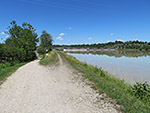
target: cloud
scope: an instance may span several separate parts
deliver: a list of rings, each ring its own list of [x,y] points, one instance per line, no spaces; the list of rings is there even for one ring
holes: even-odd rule
[[[60,36],[55,39],[59,40],[63,40],[64,39]]]
[[[92,40],[92,37],[89,37],[88,40]]]
[[[63,33],[58,34],[61,36],[62,36],[66,35]]]
[[[6,32],[2,32],[1,35],[4,35],[5,33]]]
[[[9,34],[8,36],[7,34],[6,38],[10,38]]]
[[[63,40],[63,38],[58,39],[61,40]]]
[[[62,37],[66,34],[64,33],[60,33],[58,37],[55,39],[59,40],[63,40],[63,38]]]
[[[110,33],[110,36],[113,36],[114,34],[115,33]]]
[[[62,37],[58,37],[55,39],[60,39]]]
[[[63,40],[63,38],[62,37],[66,34],[64,33],[60,33],[58,37],[55,39],[59,40]]]

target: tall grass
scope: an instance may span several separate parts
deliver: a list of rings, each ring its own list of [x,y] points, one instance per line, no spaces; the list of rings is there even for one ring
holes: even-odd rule
[[[56,52],[55,51],[51,51],[48,55],[48,56],[43,55],[40,61],[40,64],[43,65],[55,64],[58,60],[58,57]]]
[[[122,105],[121,109],[123,112],[130,113],[149,113],[150,111],[150,105],[147,103],[145,103],[139,99],[134,95],[131,94],[132,89],[131,85],[124,83],[125,82],[109,75],[108,73],[104,71],[100,68],[89,65],[88,65],[85,63],[79,61],[75,58],[72,56],[66,54],[62,52],[59,52],[62,58],[69,62],[70,65],[83,74],[83,77],[88,79],[94,83],[93,87],[99,91],[99,93],[105,92],[107,95],[107,96],[111,97],[111,98],[116,100],[117,104],[118,104]]]

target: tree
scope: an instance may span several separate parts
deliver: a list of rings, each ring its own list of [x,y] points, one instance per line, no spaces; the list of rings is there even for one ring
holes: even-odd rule
[[[4,48],[5,46],[5,44],[4,43],[0,43],[0,48]]]
[[[5,43],[8,49],[9,48],[15,48],[15,50],[21,52],[18,54],[20,57],[25,57],[23,58],[20,60],[24,59],[24,61],[28,61],[33,60],[36,58],[35,52],[34,52],[36,49],[36,45],[39,40],[38,40],[37,36],[38,36],[36,32],[36,28],[35,30],[33,26],[27,23],[23,23],[22,26],[18,26],[16,23],[16,21],[13,21],[9,24],[11,24],[11,28],[9,25],[8,29],[8,33],[10,37],[5,41]],[[20,56],[20,53],[23,53],[25,54],[23,54]]]
[[[44,50],[48,49],[46,50],[51,51],[52,47],[52,43],[53,39],[52,41],[52,36],[44,30],[43,29],[42,34],[40,37],[40,41],[41,41],[40,45],[39,50],[43,50],[44,48]],[[43,48],[43,49],[42,49],[42,48]]]

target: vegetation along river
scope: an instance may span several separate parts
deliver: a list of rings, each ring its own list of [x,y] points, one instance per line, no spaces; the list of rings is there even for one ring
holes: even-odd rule
[[[79,60],[87,63],[88,64],[94,65],[99,67],[103,67],[101,68],[106,71],[110,74],[111,74],[120,79],[123,80],[128,83],[133,84],[137,82],[143,82],[147,81],[150,85],[150,52],[134,51],[115,51],[111,52],[84,52],[68,53],[68,54],[73,56],[77,58]]]

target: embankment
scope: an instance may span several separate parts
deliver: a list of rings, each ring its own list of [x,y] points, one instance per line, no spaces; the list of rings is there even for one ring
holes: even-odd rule
[[[108,73],[97,67],[95,67],[79,61],[77,59],[62,52],[59,52],[59,53],[63,59],[65,59],[71,66],[77,70],[82,73],[83,77],[93,82],[93,88],[99,91],[100,94],[104,92],[110,97],[116,100],[116,103],[121,105],[123,106],[122,109],[123,112],[132,113],[148,113],[150,110],[150,105],[142,101],[133,95],[131,93],[131,85],[124,83],[124,81],[119,80],[116,78],[111,76],[110,77]]]

